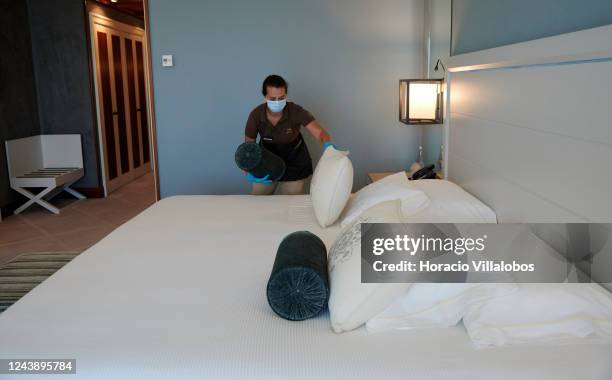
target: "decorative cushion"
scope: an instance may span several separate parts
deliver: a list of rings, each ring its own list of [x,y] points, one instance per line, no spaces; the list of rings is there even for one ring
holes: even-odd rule
[[[345,206],[350,196],[353,183],[353,167],[347,152],[337,150],[332,146],[326,148],[322,156],[315,169],[312,179],[310,189],[313,205],[316,217],[319,223],[323,227],[327,227],[333,224],[338,218]]]
[[[315,235],[307,231],[299,231],[286,236],[279,245],[272,272],[267,285],[267,296],[269,304],[275,313],[283,318],[294,321],[299,321],[311,318],[319,314],[327,305],[329,294],[329,284],[327,268],[327,252],[324,243]]]
[[[271,181],[276,181],[282,178],[286,170],[286,165],[283,159],[255,142],[248,142],[240,145],[235,152],[235,161],[238,167],[256,177],[261,178],[268,176]]]

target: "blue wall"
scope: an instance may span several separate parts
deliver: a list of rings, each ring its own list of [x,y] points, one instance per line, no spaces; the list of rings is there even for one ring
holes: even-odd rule
[[[606,25],[612,23],[612,0],[453,0],[452,25],[452,53],[455,55],[525,41]]]
[[[350,150],[356,173],[356,188],[365,184],[367,171],[401,170],[414,161],[422,130],[398,123],[398,82],[400,78],[420,77],[423,72],[423,0],[308,0],[236,0],[214,1],[186,0],[179,1],[149,0],[151,27],[153,70],[161,192],[163,197],[176,194],[219,194],[248,193],[249,185],[234,164],[234,151],[243,138],[245,121],[251,109],[261,102],[260,85],[266,74],[275,73],[285,76],[290,84],[289,98],[313,113],[332,134],[335,144]],[[161,54],[174,54],[175,68],[161,68]],[[312,158],[318,159],[322,149],[310,140]]]

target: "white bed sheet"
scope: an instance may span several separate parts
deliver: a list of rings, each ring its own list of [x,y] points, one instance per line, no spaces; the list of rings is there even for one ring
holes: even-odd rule
[[[303,322],[290,322],[277,317],[266,304],[265,288],[278,243],[286,235],[297,230],[309,230],[320,236],[329,247],[339,232],[338,226],[323,230],[316,224],[308,196],[186,196],[168,198],[156,204],[85,252],[0,315],[0,358],[77,358],[77,374],[70,379],[292,378],[453,379],[610,379],[612,372],[612,346],[583,346],[511,348],[475,350],[462,327],[443,329],[369,334],[363,329],[339,335],[332,333],[327,315]],[[20,374],[19,379],[32,378]]]

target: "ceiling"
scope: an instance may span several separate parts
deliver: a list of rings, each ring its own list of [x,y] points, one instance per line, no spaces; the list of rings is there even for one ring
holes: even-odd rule
[[[109,0],[96,0],[97,2],[111,7],[120,11],[131,15],[144,20],[144,13],[143,0],[116,0],[116,2]]]

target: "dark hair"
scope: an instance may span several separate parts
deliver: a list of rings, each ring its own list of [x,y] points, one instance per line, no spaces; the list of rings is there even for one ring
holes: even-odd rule
[[[288,89],[288,84],[285,80],[285,79],[278,75],[270,75],[263,81],[262,88],[262,95],[265,97],[267,94],[267,87],[282,88],[284,88],[287,93]]]

